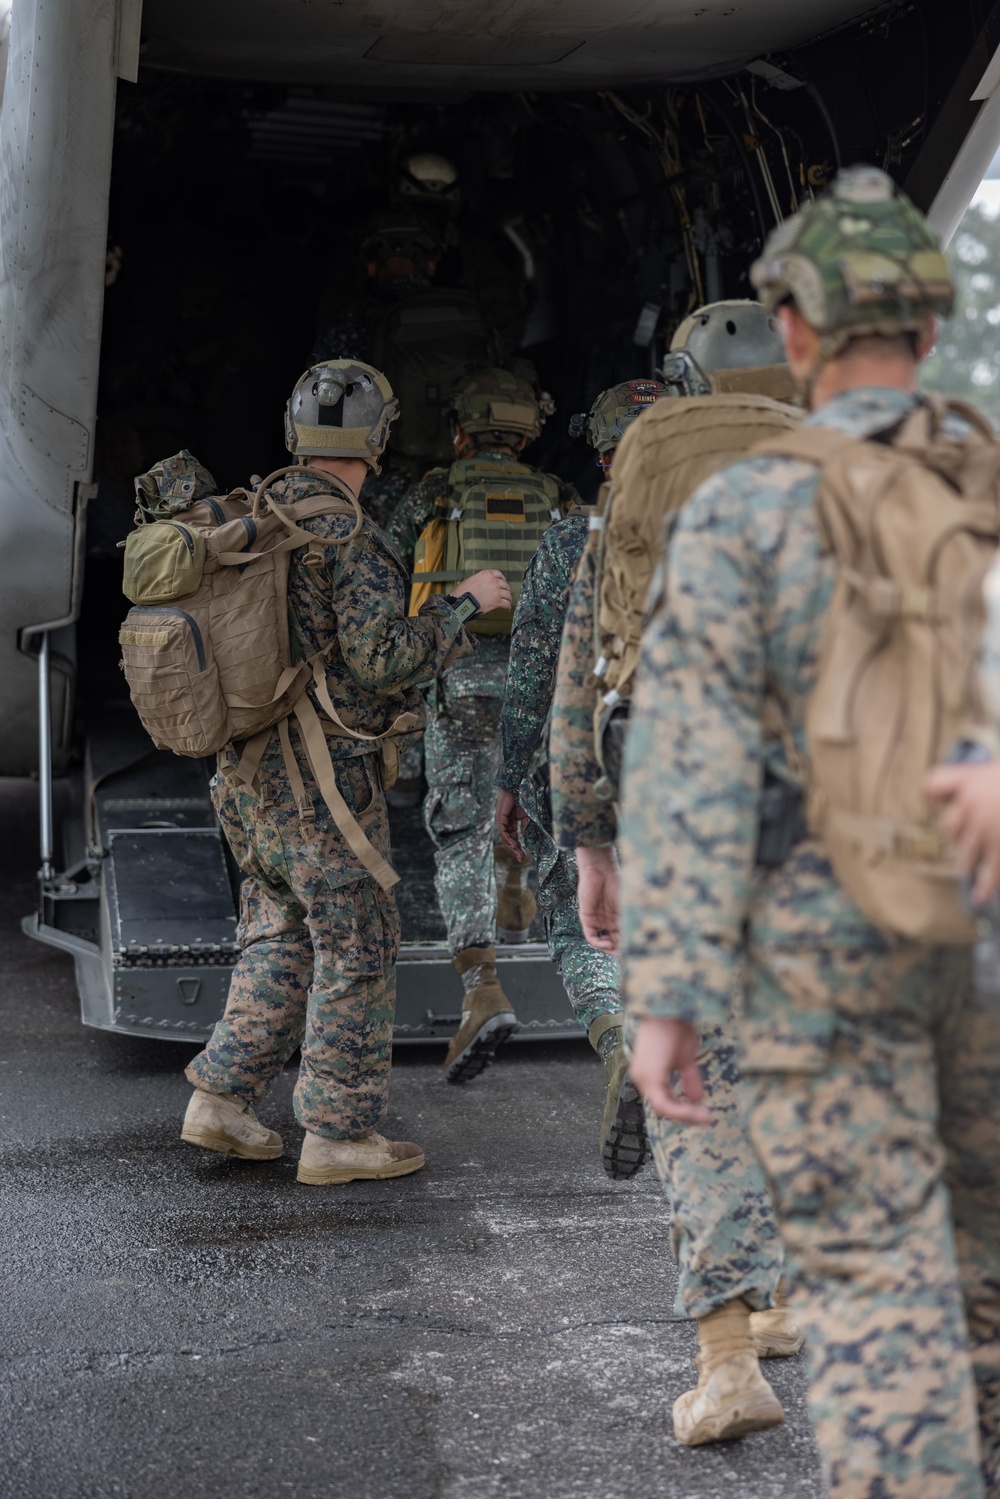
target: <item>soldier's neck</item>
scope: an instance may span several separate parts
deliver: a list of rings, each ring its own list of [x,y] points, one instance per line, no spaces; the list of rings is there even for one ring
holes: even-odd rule
[[[812,387],[811,404],[813,410],[817,410],[835,397],[853,390],[872,387],[896,389],[909,393],[916,391],[918,366],[914,359],[901,355],[897,357],[852,357],[832,360],[822,366]]]
[[[361,459],[346,459],[317,456],[309,458],[305,466],[327,472],[339,479],[351,490],[355,497],[359,496],[368,473],[368,465]]]

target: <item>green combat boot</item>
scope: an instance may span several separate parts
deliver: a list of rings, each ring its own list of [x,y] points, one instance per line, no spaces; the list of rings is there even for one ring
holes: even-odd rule
[[[589,1041],[604,1063],[607,1087],[600,1133],[600,1155],[605,1170],[612,1179],[621,1180],[629,1179],[641,1170],[650,1154],[646,1132],[643,1103],[628,1075],[626,1057],[623,1045],[620,1012],[600,1015],[591,1025],[588,1032]]]
[[[674,1435],[679,1442],[692,1446],[735,1439],[782,1424],[785,1416],[779,1400],[761,1373],[750,1328],[750,1308],[740,1297],[698,1320],[699,1353],[697,1358],[698,1380],[696,1387],[678,1397],[673,1407]]]
[[[537,913],[537,901],[527,882],[530,862],[527,858],[520,864],[503,845],[497,845],[494,850],[498,895],[497,934],[500,941],[510,944],[519,944],[528,941],[531,926]]]
[[[280,1135],[260,1124],[248,1100],[233,1094],[214,1094],[196,1087],[187,1109],[181,1132],[182,1141],[224,1154],[252,1160],[271,1160],[283,1153],[283,1141]]]
[[[446,1079],[453,1083],[469,1081],[492,1062],[498,1046],[508,1039],[518,1027],[517,1019],[497,977],[495,947],[468,948],[456,955],[452,962],[466,986],[460,1025],[449,1046],[445,1060]]]

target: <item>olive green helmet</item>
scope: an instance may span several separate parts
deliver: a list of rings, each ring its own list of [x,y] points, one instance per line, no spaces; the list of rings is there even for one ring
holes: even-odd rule
[[[289,452],[300,459],[307,456],[362,459],[377,475],[380,471],[379,459],[386,445],[391,424],[399,414],[399,404],[386,377],[372,366],[361,362],[341,359],[325,361],[310,368],[298,380],[288,401],[285,414],[285,438]]]
[[[629,425],[645,410],[670,392],[666,385],[652,379],[634,379],[619,383],[601,392],[595,397],[589,412],[577,414],[570,418],[569,433],[574,437],[586,434],[589,443],[601,456],[617,447]]]
[[[450,413],[466,432],[472,435],[490,433],[501,439],[526,437],[531,440],[540,434],[543,421],[541,404],[529,382],[502,368],[486,367],[474,371],[465,377],[454,390],[450,406]]]
[[[187,509],[199,499],[217,494],[218,488],[215,479],[209,470],[188,450],[184,449],[177,454],[158,462],[146,473],[137,476],[134,480],[137,504],[144,521],[162,520]]]
[[[771,310],[790,297],[803,318],[821,337],[821,358],[834,358],[852,338],[869,335],[926,334],[932,315],[949,316],[954,304],[954,289],[948,264],[927,221],[883,171],[862,164],[838,172],[829,192],[774,229],[749,275],[765,306]]]
[[[733,299],[706,304],[689,315],[675,331],[661,373],[674,394],[689,396],[710,395],[717,388],[711,379],[722,371],[754,369],[784,364],[785,355],[779,327],[773,312],[754,299]]]

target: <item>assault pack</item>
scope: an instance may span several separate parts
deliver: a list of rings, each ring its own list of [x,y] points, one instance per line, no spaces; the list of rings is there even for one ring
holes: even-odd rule
[[[763,394],[733,393],[661,399],[627,430],[615,457],[612,481],[590,535],[584,564],[595,568],[593,672],[597,691],[595,707],[595,747],[598,760],[616,791],[621,750],[645,618],[646,596],[663,548],[667,521],[707,477],[744,455],[770,433],[780,434],[798,427],[802,412]]]
[[[953,851],[942,835],[923,790],[925,774],[963,740],[997,751],[995,728],[980,695],[977,667],[985,613],[983,582],[1000,544],[1000,442],[978,413],[961,403],[924,398],[900,425],[865,441],[817,425],[771,437],[753,451],[809,460],[823,469],[816,502],[823,541],[837,559],[837,581],[823,629],[817,679],[806,710],[807,765],[799,763],[780,703],[769,704],[772,731],[781,739],[804,792],[808,826],[822,841],[838,879],[864,913],[878,926],[925,943],[973,943],[977,932],[958,895]]]
[[[512,611],[496,611],[468,623],[467,630],[483,635],[509,635],[524,573],[545,531],[563,515],[560,487],[555,478],[521,463],[477,457],[457,461],[441,476],[444,492],[435,503],[440,513],[429,521],[416,544],[409,613],[414,616],[430,595],[450,591],[448,586],[484,568],[501,569],[512,589]]]
[[[487,364],[495,354],[493,337],[476,298],[461,289],[431,288],[406,296],[386,310],[374,325],[370,334],[371,362],[386,375],[400,403],[400,415],[391,434],[390,451],[422,460],[425,465],[449,460],[454,454],[446,406],[450,393],[470,367]]]
[[[303,816],[312,815],[289,736],[289,718],[294,717],[305,752],[330,813],[355,855],[387,890],[398,878],[384,859],[371,847],[337,790],[326,741],[329,732],[377,744],[389,769],[396,760],[391,739],[421,726],[417,715],[402,711],[382,736],[362,734],[345,724],[331,701],[325,674],[326,650],[295,664],[291,659],[287,602],[288,567],[292,552],[306,546],[305,565],[323,566],[325,547],[347,545],[360,533],[365,519],[358,500],[333,476],[315,468],[308,477],[326,485],[329,492],[284,504],[270,490],[284,475],[304,473],[300,466],[277,469],[252,492],[240,488],[224,496],[201,495],[180,507],[175,496],[159,504],[147,493],[141,522],[126,540],[123,590],[133,604],[119,632],[123,668],[139,718],[157,748],[192,757],[212,756],[236,741],[243,746],[235,779],[252,788],[274,727],[278,730],[289,780]],[[351,515],[355,522],[346,536],[331,538],[313,536],[300,522],[321,515]],[[312,687],[323,717],[309,697]],[[166,512],[170,519],[146,518]]]

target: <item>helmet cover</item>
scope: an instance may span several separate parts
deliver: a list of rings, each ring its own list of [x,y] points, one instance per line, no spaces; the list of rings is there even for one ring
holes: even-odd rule
[[[511,435],[532,439],[539,436],[543,422],[541,406],[532,386],[528,381],[502,368],[486,367],[474,371],[464,378],[453,394],[450,409],[455,419],[468,434],[496,433],[505,437]]]
[[[860,164],[838,172],[828,193],[774,229],[749,275],[765,306],[771,310],[790,297],[804,320],[821,336],[821,358],[834,358],[852,338],[867,335],[926,334],[933,315],[948,316],[954,305],[954,288],[948,263],[928,222],[885,172]]]
[[[585,434],[591,446],[602,456],[617,447],[628,427],[650,406],[669,393],[668,387],[659,381],[648,379],[635,379],[619,383],[601,392],[595,397],[589,412],[575,415],[570,419],[569,430],[571,437]]]

